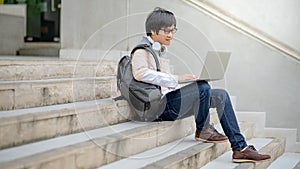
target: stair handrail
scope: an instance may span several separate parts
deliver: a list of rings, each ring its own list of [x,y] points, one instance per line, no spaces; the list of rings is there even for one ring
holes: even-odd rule
[[[200,10],[206,14],[219,21],[230,27],[251,37],[257,40],[262,43],[267,45],[283,53],[288,56],[289,56],[298,61],[300,61],[300,52],[286,44],[265,33],[238,19],[228,14],[219,8],[212,4],[206,1],[202,2],[201,0],[183,0],[183,1]]]

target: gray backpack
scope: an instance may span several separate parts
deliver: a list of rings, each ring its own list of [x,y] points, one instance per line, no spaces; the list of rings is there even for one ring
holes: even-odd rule
[[[135,80],[132,73],[132,67],[131,62],[132,56],[137,49],[144,49],[151,53],[154,58],[156,63],[157,71],[160,71],[160,67],[158,59],[155,53],[149,44],[140,44],[135,47],[131,52],[130,56],[126,55],[121,58],[118,64],[117,77],[117,86],[121,93],[121,98],[125,99],[129,104],[133,114],[132,116],[132,120],[139,121],[153,121],[159,117],[163,110],[161,109],[164,107],[161,102],[161,90],[160,86],[139,81]]]

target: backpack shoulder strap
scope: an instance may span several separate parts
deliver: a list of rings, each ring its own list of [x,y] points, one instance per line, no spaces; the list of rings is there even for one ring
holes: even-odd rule
[[[151,53],[154,58],[156,65],[157,71],[160,71],[160,66],[157,55],[156,54],[153,50],[149,44],[140,44],[136,46],[132,49],[131,53],[131,57],[135,51],[139,49],[144,49]]]
[[[120,95],[121,96],[118,96],[114,98],[111,98],[115,101],[122,100],[126,100],[124,96]]]

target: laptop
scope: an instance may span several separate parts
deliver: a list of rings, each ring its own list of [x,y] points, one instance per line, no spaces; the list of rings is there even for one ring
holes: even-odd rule
[[[187,80],[179,83],[195,82],[193,81],[202,80],[211,81],[220,80],[224,78],[224,76],[229,60],[231,53],[229,52],[210,51],[209,51],[206,56],[199,78],[190,80]]]

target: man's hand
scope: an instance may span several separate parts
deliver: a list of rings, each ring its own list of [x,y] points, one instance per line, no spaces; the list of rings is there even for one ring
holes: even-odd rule
[[[198,77],[195,75],[189,74],[185,74],[183,75],[179,75],[178,77],[178,81],[179,83],[184,81],[189,80],[197,79]]]

